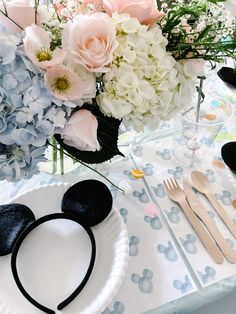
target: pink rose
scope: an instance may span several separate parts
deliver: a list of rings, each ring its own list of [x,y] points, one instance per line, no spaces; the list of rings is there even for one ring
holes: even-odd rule
[[[141,24],[152,25],[164,15],[165,14],[159,11],[158,12],[156,0],[118,0],[120,1],[114,0],[103,0],[103,5],[107,15],[108,13],[111,17],[114,12],[120,13],[118,14],[125,13],[126,13],[133,17],[137,18]]]
[[[76,148],[83,151],[91,151],[95,152],[96,150],[100,150],[100,145],[97,138],[97,133],[98,123],[97,119],[90,111],[85,109],[81,109],[73,114],[67,123],[62,131],[61,136],[65,144]]]
[[[10,32],[15,33],[20,32],[28,26],[30,26],[35,23],[35,10],[30,0],[12,0],[11,2],[7,2],[7,11],[9,18],[8,18],[2,13],[0,13],[0,22],[2,22]],[[18,24],[19,26],[16,25]]]
[[[75,63],[83,65],[89,72],[99,72],[104,73],[110,70],[109,66],[113,59],[113,53],[117,45],[115,27],[110,17],[104,13],[98,12],[91,15],[80,15],[72,22],[68,22],[63,30],[62,39],[62,45],[64,50],[68,52]]]

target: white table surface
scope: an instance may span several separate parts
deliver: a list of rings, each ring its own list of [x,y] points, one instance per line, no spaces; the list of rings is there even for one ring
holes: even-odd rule
[[[174,205],[163,192],[162,179],[169,175],[175,175],[178,179],[189,170],[180,168],[168,155],[163,156],[163,150],[166,146],[170,154],[171,139],[171,122],[163,125],[169,129],[160,129],[155,133],[148,133],[143,142],[132,146],[132,157],[99,167],[99,170],[117,184],[126,187],[126,191],[124,195],[108,184],[111,189],[116,207],[120,212],[127,227],[130,239],[130,254],[129,265],[126,276],[121,288],[111,304],[103,313],[108,314],[138,314],[142,313],[155,314],[162,314],[187,313],[207,303],[214,302],[236,289],[236,266],[225,263],[221,266],[214,264],[197,238],[181,212],[174,216],[170,213]],[[61,181],[73,183],[89,177],[102,179],[89,171],[84,172],[79,169],[62,177],[42,173],[28,181],[22,181],[16,184],[0,182],[0,189],[5,192],[0,195],[1,204],[5,202],[14,196],[33,187]],[[225,141],[236,140],[235,123],[235,117],[231,124],[224,131],[223,136],[219,137],[206,159],[202,168],[219,186],[219,196],[221,192],[221,184],[229,189],[232,197],[236,198],[236,190],[233,185],[236,181],[230,174],[227,168],[221,169],[212,165],[212,160],[220,160],[219,151]],[[236,104],[236,95],[234,90],[230,90],[219,80],[213,87],[220,89],[223,95]],[[140,180],[133,179],[129,172],[135,165],[145,171],[145,178]],[[208,313],[221,313],[219,305],[209,305],[205,308],[196,310],[193,314]],[[233,297],[227,296],[224,302],[224,314],[231,314],[235,303]],[[190,253],[186,247],[186,242],[181,241],[190,233],[192,240],[191,247],[196,250],[195,254]],[[207,173],[211,169],[215,173]],[[233,243],[236,248],[236,243],[232,239]],[[185,233],[181,233],[183,229]]]

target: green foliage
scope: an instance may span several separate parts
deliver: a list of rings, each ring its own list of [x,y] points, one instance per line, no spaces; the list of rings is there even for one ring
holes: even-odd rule
[[[191,0],[186,0],[182,5],[169,0],[167,3],[166,13],[165,17],[161,20],[160,25],[164,35],[168,41],[167,49],[173,56],[176,60],[185,59],[194,59],[199,58],[210,61],[217,62],[221,62],[226,57],[230,57],[236,60],[236,45],[235,20],[231,26],[225,24],[226,21],[222,20],[224,13],[218,3],[226,0],[207,0],[203,1]],[[202,22],[204,16],[207,22],[200,32],[197,29],[198,23]],[[216,20],[214,9],[218,13],[220,18]],[[212,16],[212,21],[209,22]]]

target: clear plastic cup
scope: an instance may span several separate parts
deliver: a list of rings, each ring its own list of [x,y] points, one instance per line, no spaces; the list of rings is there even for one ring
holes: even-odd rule
[[[233,109],[232,104],[220,96],[216,93],[212,93],[206,92],[204,100],[200,107],[199,118],[197,116],[196,106],[191,105],[186,109],[178,114],[177,115],[174,122],[174,129],[172,149],[172,154],[175,160],[182,165],[188,167],[192,167],[202,162],[209,148],[210,148],[222,127],[233,117]],[[197,100],[195,98],[192,102],[196,104]]]

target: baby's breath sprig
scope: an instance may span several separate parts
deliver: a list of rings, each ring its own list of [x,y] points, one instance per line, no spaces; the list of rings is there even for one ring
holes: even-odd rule
[[[225,10],[224,5],[220,2],[224,2],[226,0],[168,0],[164,2],[162,1],[158,1],[159,5],[165,13],[165,17],[160,22],[163,33],[168,41],[167,50],[173,55],[176,60],[185,59],[202,59],[215,62],[221,62],[226,56],[236,60],[236,19],[230,16],[229,12]]]

